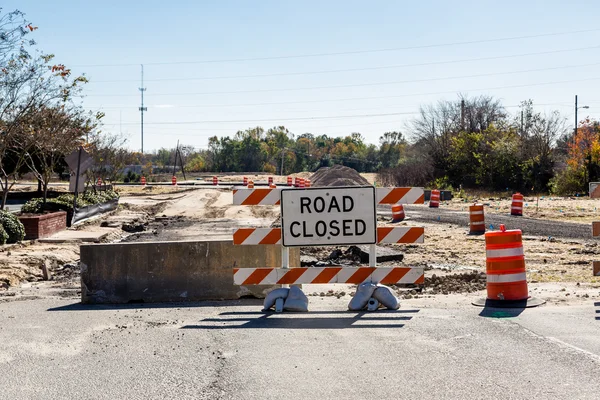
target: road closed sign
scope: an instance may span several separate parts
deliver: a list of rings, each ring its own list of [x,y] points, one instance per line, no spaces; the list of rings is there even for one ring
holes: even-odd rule
[[[282,238],[283,246],[293,246],[369,244],[376,243],[376,222],[375,187],[336,187],[334,188],[292,189],[282,189],[281,194]]]

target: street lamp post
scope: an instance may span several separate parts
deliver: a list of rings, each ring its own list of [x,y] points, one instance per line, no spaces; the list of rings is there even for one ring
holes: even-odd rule
[[[573,139],[576,140],[577,131],[578,127],[578,109],[589,109],[589,106],[578,106],[578,97],[579,96],[575,95],[575,123],[574,134]],[[585,183],[589,182],[590,175],[589,171],[591,163],[591,155],[588,150],[588,155],[586,160],[585,179]],[[585,142],[586,148],[590,145],[586,142],[586,144]]]

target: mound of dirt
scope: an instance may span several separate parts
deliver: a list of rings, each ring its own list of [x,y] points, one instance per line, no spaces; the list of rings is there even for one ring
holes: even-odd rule
[[[339,165],[335,165],[332,167],[323,167],[314,173],[310,179],[311,181],[311,186],[316,187],[354,186],[367,186],[371,184],[355,170],[345,166]]]

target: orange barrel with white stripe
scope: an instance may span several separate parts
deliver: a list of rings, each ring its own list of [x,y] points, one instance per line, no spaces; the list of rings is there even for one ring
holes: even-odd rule
[[[404,220],[405,218],[405,214],[404,210],[403,205],[399,204],[396,204],[392,205],[392,222],[399,222]]]
[[[268,178],[268,183],[269,185],[273,184],[273,178],[274,177],[270,176]]]
[[[294,179],[294,185],[295,187],[299,187],[299,179],[300,178],[296,177]]]
[[[304,188],[305,186],[305,182],[304,178],[299,178],[299,186],[300,188]]]
[[[311,183],[309,179],[305,179],[305,187],[309,188],[310,186],[311,188]]]
[[[250,189],[254,189],[254,182],[251,180],[247,182],[247,188]]]
[[[173,186],[177,185],[177,180],[176,176],[172,176],[172,184]]]
[[[287,186],[292,186],[293,184],[293,182],[292,177],[288,176],[287,179]]]
[[[487,295],[488,300],[506,300],[510,301],[519,300],[524,300],[528,298],[528,290],[527,286],[525,264],[521,230],[506,230],[505,225],[500,225],[500,231],[489,232],[485,233],[486,251]]]
[[[481,234],[485,233],[486,227],[485,229],[485,225],[484,206],[481,204],[474,204],[469,207],[470,229],[470,234]]]
[[[440,191],[435,189],[431,191],[429,206],[431,208],[437,208],[439,207],[440,197]]]
[[[212,184],[216,186],[217,184],[218,186],[218,180],[217,176],[213,176],[212,180]]]
[[[145,186],[146,184],[146,178],[142,176],[140,180],[141,184],[141,185]]]
[[[101,186],[102,184],[102,180],[103,179],[99,178],[97,180],[97,186]]]
[[[248,179],[245,175],[243,178],[243,186],[247,186],[248,184]]]
[[[511,211],[511,215],[518,216],[522,216],[524,198],[522,194],[518,193],[514,194],[513,194],[512,198]]]

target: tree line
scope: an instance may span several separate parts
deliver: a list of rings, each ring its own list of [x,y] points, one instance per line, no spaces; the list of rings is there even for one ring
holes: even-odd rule
[[[189,171],[262,172],[286,174],[304,171],[314,171],[320,167],[341,164],[355,169],[360,172],[378,172],[382,184],[397,185],[432,186],[443,188],[477,188],[494,191],[549,192],[560,194],[584,193],[588,182],[600,179],[600,131],[598,122],[587,119],[581,121],[577,129],[569,127],[565,118],[557,111],[546,113],[536,112],[532,100],[523,101],[512,116],[497,98],[485,95],[475,97],[460,96],[454,101],[442,101],[421,107],[417,116],[404,127],[405,134],[400,131],[385,132],[379,139],[379,145],[365,143],[364,137],[356,132],[344,137],[333,137],[310,133],[294,135],[283,126],[266,129],[257,127],[239,131],[234,136],[210,137],[207,149],[195,151],[192,147],[186,145],[186,166]],[[151,156],[153,162],[164,165],[173,159],[174,150],[161,149]]]

